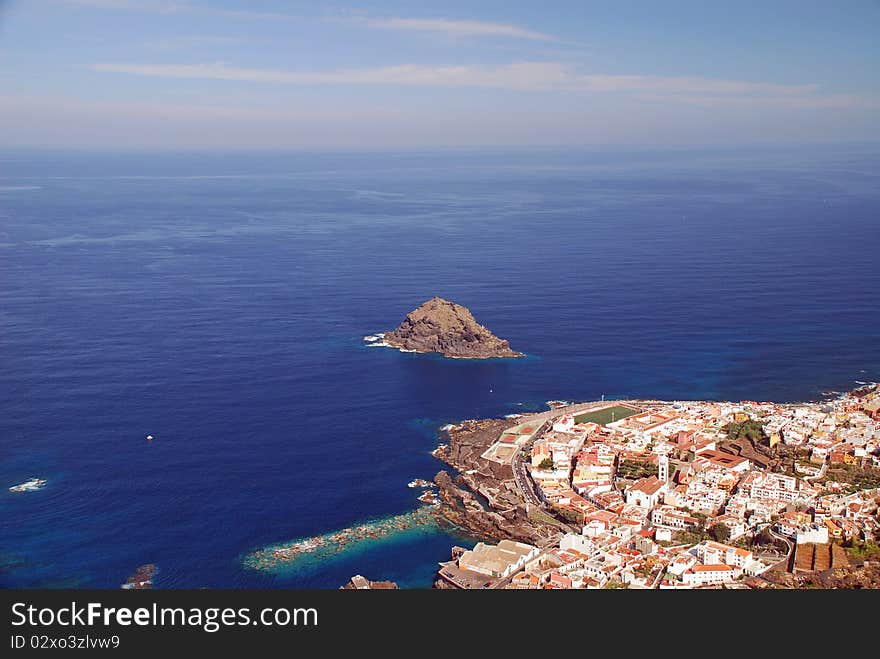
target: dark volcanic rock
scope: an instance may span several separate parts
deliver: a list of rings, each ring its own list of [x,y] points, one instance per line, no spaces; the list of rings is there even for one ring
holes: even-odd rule
[[[861,567],[834,568],[823,571],[817,571],[795,574],[778,571],[773,571],[765,573],[758,578],[764,583],[758,583],[755,587],[770,587],[790,589],[802,589],[806,588],[823,589],[880,589],[880,562],[865,562]]]
[[[445,471],[440,471],[434,478],[440,502],[438,509],[440,520],[480,538],[511,539],[542,546],[552,543],[563,533],[572,530],[562,522],[541,511],[530,511],[514,480],[510,464],[501,465],[480,457],[486,448],[494,442],[502,431],[514,423],[507,419],[465,420],[448,430],[449,442],[434,452],[435,456],[461,472],[454,477]]]
[[[449,443],[434,455],[461,472],[473,469],[477,469],[485,473],[494,475],[499,479],[511,478],[514,476],[507,465],[501,465],[482,459],[481,456],[490,445],[495,442],[505,428],[510,427],[511,421],[503,419],[488,419],[484,420],[472,420],[463,422],[448,432]]]
[[[122,586],[123,589],[152,589],[153,585],[153,580],[158,570],[156,564],[146,564],[138,567],[135,571]]]
[[[395,347],[424,353],[431,352],[440,353],[447,357],[466,358],[521,357],[522,353],[511,350],[508,341],[498,338],[486,328],[478,323],[467,308],[439,297],[435,297],[423,304],[409,314],[395,331],[385,334],[383,341]]]
[[[354,575],[345,585],[341,587],[341,589],[380,590],[389,590],[398,589],[398,585],[394,582],[390,581],[372,581],[367,579],[361,575]]]
[[[446,471],[440,471],[435,477],[435,482],[439,489],[439,496],[442,503],[439,510],[441,517],[454,526],[468,531],[481,538],[511,539],[528,543],[542,545],[558,530],[532,521],[522,506],[518,506],[502,511],[484,508],[465,482],[455,482]]]

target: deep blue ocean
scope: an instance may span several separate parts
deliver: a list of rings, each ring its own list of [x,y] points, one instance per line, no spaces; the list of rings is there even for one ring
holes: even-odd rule
[[[118,587],[140,563],[158,564],[157,587],[338,587],[355,573],[424,588],[457,539],[440,532],[405,534],[300,573],[272,576],[242,568],[242,554],[267,544],[303,537],[414,509],[418,492],[405,486],[414,477],[431,478],[442,465],[430,456],[441,424],[542,408],[549,399],[583,400],[614,397],[810,400],[880,377],[880,149],[867,146],[713,151],[512,150],[340,154],[167,154],[3,153],[0,161],[0,585],[6,587]],[[409,310],[436,294],[468,306],[480,321],[528,356],[522,360],[461,361],[365,347],[363,336],[395,327]],[[49,480],[43,491],[14,495],[6,489],[34,475]]]

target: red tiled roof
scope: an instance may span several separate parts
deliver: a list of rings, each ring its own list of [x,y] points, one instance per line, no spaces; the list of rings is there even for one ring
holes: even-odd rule
[[[635,491],[643,492],[648,495],[652,495],[658,491],[664,484],[655,476],[650,476],[639,480],[632,488]]]
[[[708,450],[701,451],[699,456],[707,459],[714,464],[725,467],[734,467],[746,461],[748,459],[742,457],[729,454],[724,452],[706,449]]]
[[[598,510],[588,514],[587,517],[588,519],[600,521],[607,522],[613,521],[617,516],[615,513],[605,510]]]
[[[720,564],[711,564],[709,565],[694,565],[691,569],[695,572],[722,571],[731,571],[734,569],[728,565]]]

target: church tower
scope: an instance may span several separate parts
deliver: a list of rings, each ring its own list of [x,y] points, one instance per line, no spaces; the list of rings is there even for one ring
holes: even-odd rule
[[[659,456],[658,474],[658,478],[664,486],[668,485],[669,479],[669,464],[668,455],[662,452]]]

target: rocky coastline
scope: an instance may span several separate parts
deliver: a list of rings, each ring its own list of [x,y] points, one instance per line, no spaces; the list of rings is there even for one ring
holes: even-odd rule
[[[346,584],[340,587],[340,590],[396,590],[400,588],[397,583],[392,581],[374,581],[367,579],[361,575],[354,575]]]
[[[480,456],[497,438],[501,431],[510,424],[509,420],[500,419],[466,421],[446,431],[449,441],[437,449],[433,455],[457,471],[454,475],[445,470],[438,472],[434,479],[441,504],[437,513],[443,520],[480,538],[509,539],[539,545],[549,544],[569,529],[561,522],[530,510],[515,484],[511,468],[484,459]]]

